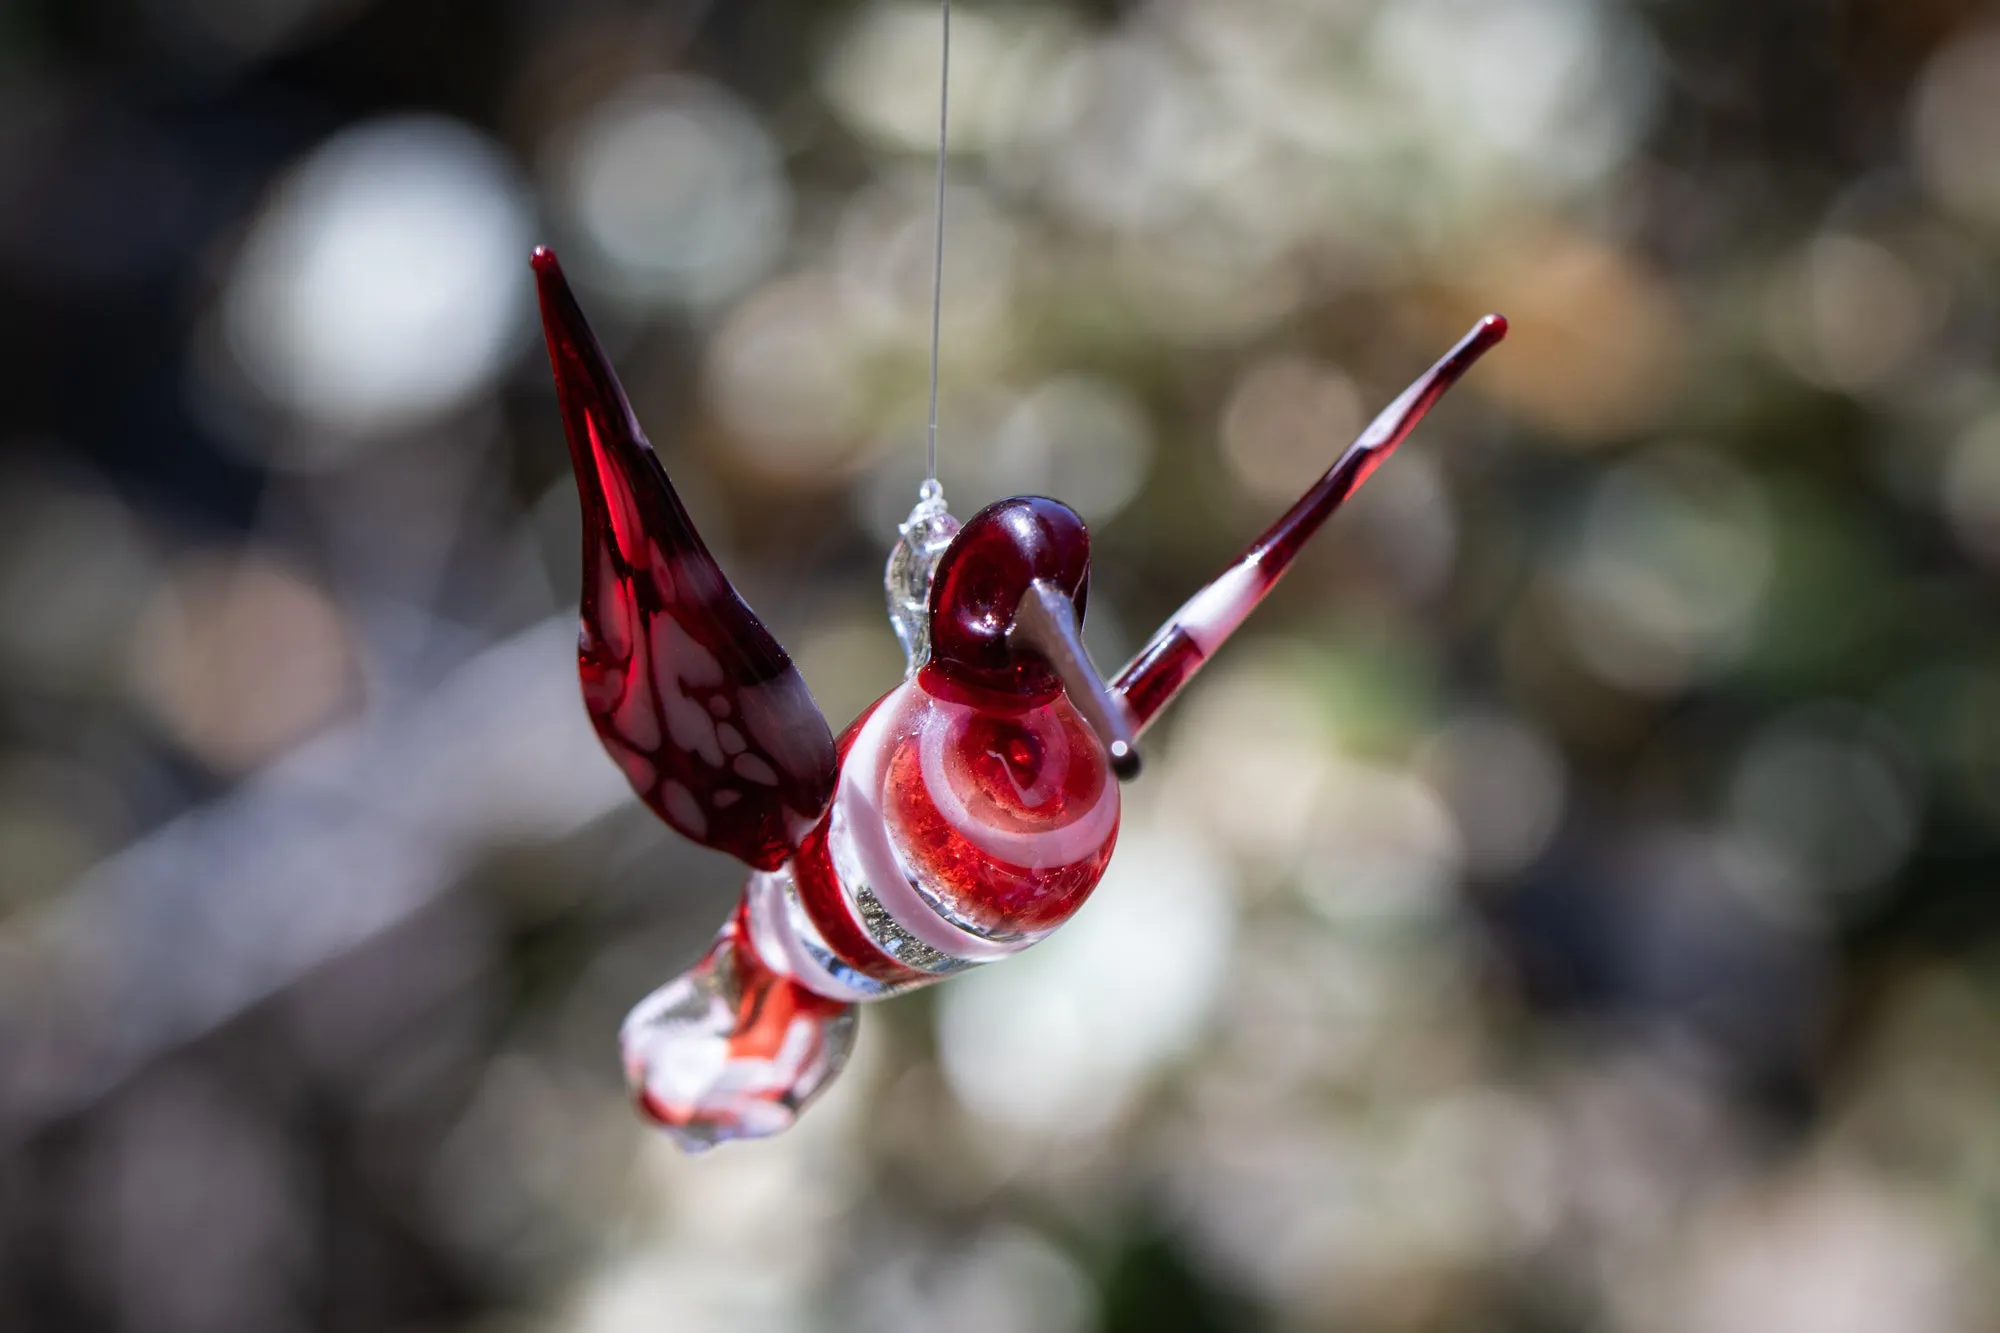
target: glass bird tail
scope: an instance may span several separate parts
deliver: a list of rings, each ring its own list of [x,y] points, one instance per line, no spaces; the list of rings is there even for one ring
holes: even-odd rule
[[[844,1066],[854,1042],[857,1020],[853,1005],[822,996],[766,963],[757,951],[747,898],[696,965],[646,998],[630,1012],[620,1033],[624,1068],[638,1108],[691,1154],[730,1140],[767,1137],[787,1129]]]

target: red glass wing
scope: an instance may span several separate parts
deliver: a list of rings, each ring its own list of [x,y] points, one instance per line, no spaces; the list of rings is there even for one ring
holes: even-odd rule
[[[828,807],[838,769],[830,730],[795,666],[734,589],[706,548],[644,435],[552,252],[541,248],[534,255],[544,328],[582,502],[584,559],[579,660],[585,703],[600,738],[640,796],[663,820],[690,838],[766,870],[779,867]]]
[[[1283,575],[1301,548],[1413,431],[1438,400],[1486,353],[1507,335],[1507,320],[1491,314],[1479,322],[1457,346],[1414,383],[1341,454],[1326,474],[1228,569],[1181,608],[1111,684],[1138,727],[1146,726],[1236,629]]]

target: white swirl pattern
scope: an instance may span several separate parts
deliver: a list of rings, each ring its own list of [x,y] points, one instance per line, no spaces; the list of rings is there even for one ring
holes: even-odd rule
[[[882,998],[1021,951],[1045,936],[1048,930],[1003,937],[981,933],[948,916],[935,887],[921,883],[897,848],[883,807],[889,763],[915,717],[924,789],[947,824],[979,851],[1001,862],[1038,868],[1073,864],[1098,852],[1115,833],[1120,804],[1116,784],[1106,780],[1097,801],[1077,819],[1051,831],[1029,834],[997,829],[977,821],[952,789],[944,769],[946,744],[974,715],[971,709],[933,699],[912,680],[887,696],[862,726],[844,762],[825,840],[831,871],[840,888],[840,906],[886,961],[921,974],[920,979],[899,984],[880,981],[853,968],[831,947],[802,904],[792,866],[751,877],[747,890],[753,945],[767,963],[820,995],[847,1002]],[[1040,787],[1061,781],[1070,761],[1067,738],[1059,725],[1046,728],[1046,766],[1055,776],[1022,795],[1049,797]]]

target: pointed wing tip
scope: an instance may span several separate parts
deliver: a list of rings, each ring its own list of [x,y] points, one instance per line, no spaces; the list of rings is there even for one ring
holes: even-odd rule
[[[1448,359],[1467,366],[1503,341],[1510,333],[1510,323],[1504,315],[1492,313],[1485,316],[1475,324]]]
[[[535,274],[542,327],[559,392],[578,392],[579,402],[606,412],[629,412],[622,389],[589,324],[553,249],[538,245],[531,254],[531,266]]]
[[[1432,374],[1445,385],[1453,383],[1487,353],[1502,342],[1510,332],[1510,324],[1504,315],[1493,313],[1484,316],[1446,356],[1434,368]]]
[[[582,318],[561,265],[553,249],[547,246],[537,246],[531,254],[530,263],[536,279],[537,293],[546,323],[551,315],[560,315],[566,324]]]
[[[579,327],[587,327],[558,257],[550,247],[544,245],[535,247],[531,254],[530,264],[535,276],[538,299],[543,315],[546,332],[554,332],[550,325],[561,325],[573,332]]]

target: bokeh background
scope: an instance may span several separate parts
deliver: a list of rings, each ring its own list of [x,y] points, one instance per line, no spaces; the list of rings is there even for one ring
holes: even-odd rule
[[[960,514],[1020,490],[1068,499],[1097,533],[1091,640],[1111,667],[1310,480],[1363,421],[1488,308],[1516,330],[1331,529],[1153,736],[1111,876],[1072,927],[1033,955],[869,1012],[855,1065],[789,1137],[683,1161],[626,1109],[613,1038],[624,1009],[695,957],[737,893],[737,868],[676,841],[632,800],[585,726],[572,675],[578,519],[528,286],[528,247],[556,244],[708,538],[839,725],[899,677],[880,565],[921,474],[938,13],[925,0],[0,0],[0,1327],[23,1333],[1301,1330],[1563,1333],[1940,1333],[2000,1329],[2000,17],[1978,0],[1158,0],[959,4],[941,473]]]

